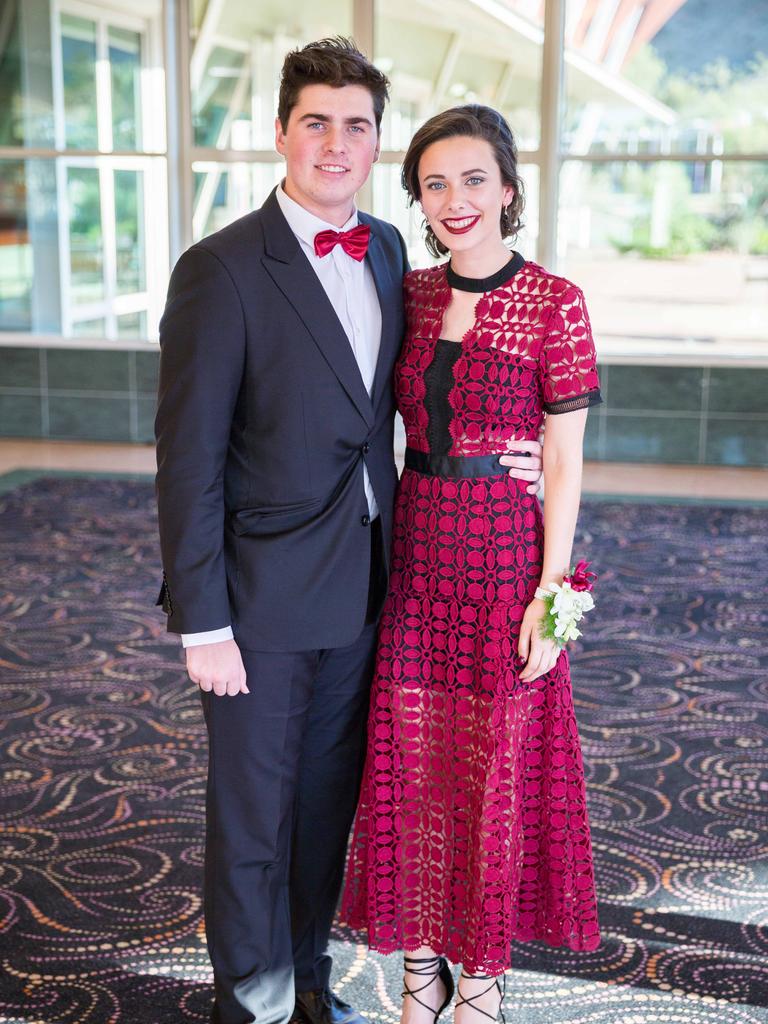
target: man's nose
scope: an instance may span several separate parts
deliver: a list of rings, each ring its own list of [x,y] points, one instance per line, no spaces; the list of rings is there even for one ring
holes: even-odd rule
[[[330,129],[326,137],[325,144],[326,150],[330,152],[339,152],[343,151],[345,144],[344,136],[342,130]]]

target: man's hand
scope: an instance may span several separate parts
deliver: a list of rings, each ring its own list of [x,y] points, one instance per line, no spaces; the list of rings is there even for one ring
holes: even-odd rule
[[[513,454],[500,456],[500,463],[509,468],[509,476],[518,479],[526,480],[531,482],[527,489],[528,494],[538,494],[542,477],[542,462],[543,446],[540,440],[518,440],[512,439],[507,442],[507,451],[517,453],[526,452],[531,454],[525,455],[519,455]]]
[[[203,644],[186,648],[186,659],[187,669],[190,679],[199,686],[202,691],[212,692],[218,696],[234,696],[240,693],[249,693],[246,681],[246,676],[241,654],[235,640],[226,640],[218,643]]]

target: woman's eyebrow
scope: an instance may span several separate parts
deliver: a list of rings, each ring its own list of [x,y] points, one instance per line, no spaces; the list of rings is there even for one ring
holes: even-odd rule
[[[480,168],[475,168],[461,172],[461,177],[469,176],[470,174],[481,173],[487,173],[484,169]],[[424,180],[428,180],[431,178],[444,179],[446,175],[434,173],[426,176]]]

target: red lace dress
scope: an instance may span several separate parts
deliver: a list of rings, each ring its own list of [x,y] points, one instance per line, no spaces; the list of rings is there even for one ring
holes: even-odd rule
[[[471,475],[473,464],[488,463],[513,438],[536,439],[545,413],[565,412],[600,401],[594,348],[582,293],[569,282],[517,256],[492,290],[478,295],[475,324],[459,344],[439,340],[444,311],[451,297],[445,266],[411,272],[405,278],[408,332],[395,373],[396,399],[405,424],[410,459],[425,462],[445,454],[446,476],[405,468],[396,501],[390,589],[382,616],[368,730],[368,752],[342,904],[342,920],[367,932],[370,947],[384,953],[427,945],[473,973],[501,974],[510,964],[510,941],[536,939],[578,950],[597,948],[599,935],[583,769],[566,652],[547,675],[522,684],[516,644],[520,621],[539,581],[543,549],[543,523],[539,500],[497,466],[494,475]],[[441,453],[440,420],[446,429]]]

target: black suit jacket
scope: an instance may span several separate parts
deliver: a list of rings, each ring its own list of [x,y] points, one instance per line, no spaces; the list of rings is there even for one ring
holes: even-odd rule
[[[165,578],[163,594],[170,632],[188,633],[220,628],[231,622],[240,647],[272,651],[319,649],[352,643],[364,625],[370,565],[370,532],[362,466],[367,466],[381,516],[385,551],[389,551],[396,468],[394,463],[392,371],[404,330],[402,279],[408,265],[404,243],[394,226],[361,213],[360,220],[372,228],[368,256],[382,310],[382,338],[371,399],[367,393],[349,341],[317,277],[285,219],[273,192],[262,207],[188,249],[175,266],[160,327],[161,361],[156,433],[158,458],[157,487],[160,535]]]

